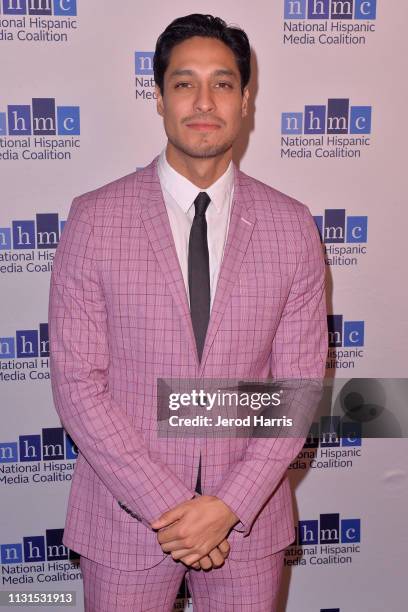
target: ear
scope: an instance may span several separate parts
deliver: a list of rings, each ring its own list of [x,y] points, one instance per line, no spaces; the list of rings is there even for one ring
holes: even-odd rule
[[[160,89],[156,84],[155,87],[155,91],[157,98],[156,106],[157,112],[160,116],[164,116],[164,107],[163,98]]]
[[[241,109],[242,117],[246,117],[248,113],[248,107],[249,91],[248,87],[245,87],[243,92],[242,99],[242,104]]]

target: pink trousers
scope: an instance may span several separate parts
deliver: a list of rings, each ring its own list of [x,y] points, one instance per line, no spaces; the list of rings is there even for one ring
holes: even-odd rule
[[[277,612],[277,601],[283,566],[284,550],[270,556],[252,561],[240,562],[227,559],[222,567],[207,571],[190,569],[180,562],[175,562],[170,555],[154,567],[145,570],[133,571],[123,571],[100,564],[81,556],[80,565],[83,578],[85,612],[171,612],[184,575],[192,597],[194,612],[272,612]]]

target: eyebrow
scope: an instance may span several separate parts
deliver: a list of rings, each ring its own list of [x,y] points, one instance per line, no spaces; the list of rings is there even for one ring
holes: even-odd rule
[[[169,76],[169,78],[180,76],[192,76],[196,73],[190,69],[175,69]],[[229,69],[216,69],[211,75],[218,76],[228,76],[233,78],[237,78],[237,74],[233,71]]]

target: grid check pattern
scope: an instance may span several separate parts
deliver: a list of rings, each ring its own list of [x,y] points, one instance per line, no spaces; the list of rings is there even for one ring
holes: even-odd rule
[[[165,556],[149,523],[171,507],[193,497],[200,453],[202,457],[202,486],[204,494],[216,495],[225,501],[241,519],[228,536],[231,546],[230,558],[239,561],[262,558],[285,548],[295,539],[291,495],[286,469],[303,445],[305,439],[187,438],[161,438],[157,436],[156,406],[158,377],[167,378],[320,378],[324,375],[327,346],[327,326],[324,285],[325,265],[318,233],[308,207],[234,168],[234,193],[229,230],[201,362],[198,358],[185,287],[158,178],[156,157],[147,167],[74,199],[55,255],[50,287],[49,318],[51,382],[55,405],[63,426],[80,449],[71,486],[63,541],[66,546],[95,561],[122,570],[144,569],[159,563]]]
[[[151,568],[141,571],[126,571],[108,567],[81,556],[80,563],[84,587],[85,612],[130,612],[134,611],[153,612],[173,612],[178,588],[184,574],[192,597],[195,612],[251,612],[276,612],[285,551],[279,552],[260,559],[253,560],[251,564],[227,559],[221,567],[207,572],[203,571],[188,570],[182,563],[175,563],[170,556]]]

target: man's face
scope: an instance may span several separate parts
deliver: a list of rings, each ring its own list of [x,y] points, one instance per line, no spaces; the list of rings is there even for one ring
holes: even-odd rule
[[[169,64],[164,76],[163,96],[156,86],[158,112],[164,119],[164,126],[169,142],[177,149],[186,155],[196,158],[205,158],[218,156],[230,149],[239,132],[243,117],[247,115],[248,93],[247,87],[241,94],[240,74],[233,52],[222,42],[217,39],[195,36],[175,46],[171,51]]]

